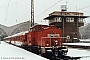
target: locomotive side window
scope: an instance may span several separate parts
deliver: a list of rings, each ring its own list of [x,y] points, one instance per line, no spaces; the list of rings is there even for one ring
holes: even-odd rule
[[[34,28],[34,31],[38,31],[40,29],[38,28]]]

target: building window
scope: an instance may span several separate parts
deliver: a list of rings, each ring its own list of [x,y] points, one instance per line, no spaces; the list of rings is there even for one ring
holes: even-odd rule
[[[71,20],[68,18],[66,18],[66,22],[69,22]]]
[[[74,22],[74,18],[70,18],[70,22]]]
[[[55,18],[54,18],[50,20],[49,19],[49,23],[60,22],[62,22],[62,18],[61,17],[57,17]]]
[[[78,18],[78,22],[81,23],[83,23],[83,18]]]
[[[74,22],[74,18],[71,18],[67,17],[66,20],[66,22]]]
[[[62,18],[60,17],[56,17],[55,20],[55,22],[62,22]]]

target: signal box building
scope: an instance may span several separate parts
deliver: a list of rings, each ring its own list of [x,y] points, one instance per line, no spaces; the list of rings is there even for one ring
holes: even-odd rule
[[[70,37],[69,41],[70,40],[72,40],[74,38],[79,38],[80,37],[79,32],[79,28],[80,26],[84,26],[84,19],[90,17],[88,16],[84,16],[84,14],[79,12],[70,12],[64,11],[58,12],[60,11],[57,11],[50,13],[48,17],[44,18],[44,20],[49,20],[49,25],[53,25],[57,26],[57,27],[62,29],[63,33],[62,32],[63,37],[71,36]],[[64,41],[67,39],[63,39]]]

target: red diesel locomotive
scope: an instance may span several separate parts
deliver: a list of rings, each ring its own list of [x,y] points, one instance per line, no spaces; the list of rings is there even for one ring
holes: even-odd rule
[[[43,55],[47,55],[45,54],[49,55],[49,53],[51,57],[52,56],[56,58],[57,56],[57,58],[61,56],[59,55],[65,55],[68,51],[67,47],[63,46],[62,43],[62,30],[54,26],[41,25],[37,25],[35,26],[29,29],[31,30],[27,32],[22,32],[8,37],[4,38],[6,42],[7,41],[10,43],[15,42],[13,44],[17,45],[16,41],[17,43],[18,41],[18,45],[20,45],[21,47],[25,47],[24,48],[29,50],[37,54]]]

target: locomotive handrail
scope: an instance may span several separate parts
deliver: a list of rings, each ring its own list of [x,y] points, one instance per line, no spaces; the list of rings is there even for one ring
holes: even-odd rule
[[[42,39],[45,38],[50,38],[50,47],[51,45],[51,38],[62,38],[60,37],[41,37],[41,47],[42,45]]]
[[[67,38],[68,40],[68,36],[66,37],[40,37],[43,38]]]
[[[68,36],[66,37],[41,37],[41,47],[42,45],[42,39],[45,38],[50,38],[50,47],[51,45],[51,38],[66,38],[69,39],[71,37],[68,38]]]

